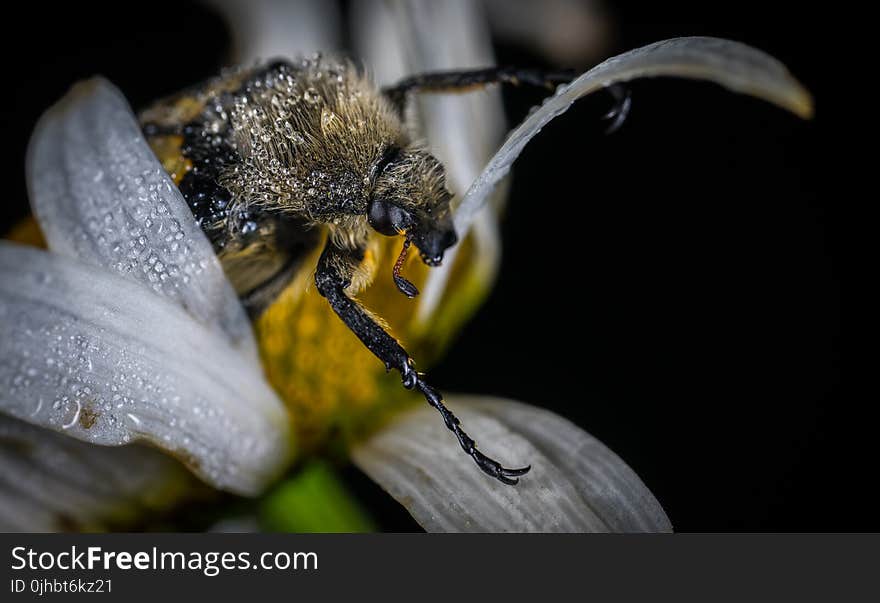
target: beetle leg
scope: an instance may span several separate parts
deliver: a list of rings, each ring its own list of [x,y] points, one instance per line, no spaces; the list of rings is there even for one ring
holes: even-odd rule
[[[462,428],[459,420],[445,405],[439,392],[425,382],[424,375],[415,371],[413,361],[403,347],[374,320],[357,301],[348,296],[346,289],[350,286],[355,269],[363,259],[363,249],[350,250],[341,248],[328,240],[320,258],[315,275],[315,280],[318,292],[327,299],[336,314],[373,354],[383,361],[388,370],[393,368],[399,370],[405,388],[418,390],[432,407],[440,413],[448,429],[455,434],[461,447],[476,463],[482,471],[506,484],[515,485],[518,477],[529,471],[530,467],[509,469],[478,451],[474,441]]]
[[[383,88],[382,92],[394,105],[398,112],[403,113],[409,94],[413,92],[426,93],[460,93],[482,88],[491,84],[500,84],[524,85],[540,87],[553,91],[558,85],[571,82],[577,74],[570,70],[553,72],[534,69],[525,69],[510,67],[493,67],[483,69],[471,70],[431,72],[410,76],[401,80],[392,86]],[[605,134],[611,134],[623,124],[631,108],[631,95],[629,89],[619,84],[614,84],[606,88],[614,99],[615,105],[602,117],[610,121]]]
[[[409,92],[438,93],[448,92],[459,93],[482,88],[488,85],[497,83],[543,87],[553,92],[557,85],[570,82],[577,75],[572,71],[562,71],[552,72],[534,69],[525,69],[510,67],[492,67],[483,69],[430,72],[407,77],[393,85],[382,89],[383,94],[392,102],[399,112],[403,112]]]
[[[627,118],[631,108],[631,93],[630,89],[619,84],[614,84],[606,88],[614,100],[614,104],[610,110],[602,118],[608,120],[610,123],[604,132],[610,134],[618,130]]]

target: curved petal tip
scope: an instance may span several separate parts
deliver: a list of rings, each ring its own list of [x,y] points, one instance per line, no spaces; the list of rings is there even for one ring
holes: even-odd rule
[[[562,86],[511,133],[480,175],[471,185],[455,211],[456,232],[465,233],[480,209],[486,204],[496,186],[507,173],[528,142],[550,121],[567,111],[576,100],[608,86],[644,77],[679,77],[711,81],[736,92],[748,94],[775,104],[804,118],[812,117],[814,110],[812,97],[803,85],[796,80],[782,63],[766,53],[739,42],[711,37],[682,37],[657,42],[613,57],[591,69],[569,84]]]
[[[420,407],[409,412],[353,449],[354,463],[397,499],[428,532],[669,532],[673,528],[660,504],[631,468],[603,444],[568,421],[548,411],[517,402],[489,398],[467,397],[449,401],[468,429],[478,434],[487,454],[503,462],[532,464],[532,470],[514,487],[506,486],[482,474],[462,451],[431,408]]]

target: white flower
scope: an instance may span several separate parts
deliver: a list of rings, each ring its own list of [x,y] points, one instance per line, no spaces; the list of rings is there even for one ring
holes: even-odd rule
[[[125,99],[110,83],[97,79],[77,86],[42,118],[35,131],[28,156],[30,202],[48,243],[48,251],[0,242],[0,523],[0,529],[47,530],[95,526],[170,501],[194,485],[181,466],[142,443],[167,452],[213,488],[257,496],[288,465],[294,451],[289,414],[262,374],[250,325],[212,250],[180,195],[146,144]],[[452,396],[448,402],[489,455],[510,463],[529,462],[533,471],[513,488],[484,476],[463,453],[431,408],[405,412],[353,448],[353,461],[398,500],[429,531],[667,531],[672,528],[662,508],[640,479],[619,457],[575,425],[547,411],[517,402]],[[480,261],[472,271],[489,284],[501,253],[497,233],[496,186],[529,140],[576,99],[608,85],[640,77],[665,75],[706,79],[771,101],[806,117],[811,113],[810,97],[777,60],[739,43],[709,38],[682,38],[657,43],[606,61],[563,88],[516,128],[494,155],[502,130],[497,94],[422,98],[418,112],[430,145],[447,166],[451,186],[461,199],[455,214],[459,234],[473,228]],[[493,61],[485,28],[472,2],[356,3],[357,46],[381,83],[417,70],[484,66]],[[309,43],[333,49],[332,28],[339,15],[325,3],[283,4],[259,1],[237,18],[239,56],[286,54],[311,49],[289,46],[290,35],[247,35],[287,12],[310,32]],[[435,270],[423,292],[416,321],[429,325],[447,283],[448,271]]]

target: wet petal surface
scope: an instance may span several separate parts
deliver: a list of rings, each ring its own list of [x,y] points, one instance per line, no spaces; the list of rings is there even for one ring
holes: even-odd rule
[[[483,474],[464,453],[432,409],[422,406],[406,413],[355,449],[353,455],[356,464],[395,498],[430,532],[667,532],[673,528],[659,503],[630,467],[603,444],[567,420],[543,409],[512,401],[473,397],[451,397],[449,405],[484,447],[483,452],[509,466],[531,464],[532,468],[515,487],[507,486]]]
[[[250,324],[211,247],[183,198],[146,143],[133,114],[122,94],[108,81],[98,78],[80,83],[43,115],[33,134],[28,152],[27,171],[31,204],[51,251],[112,271],[147,285],[151,290],[176,302],[204,325],[222,332],[256,365],[256,352]]]
[[[175,455],[204,479],[216,487],[246,494],[257,493],[280,469],[288,457],[288,419],[283,406],[260,373],[218,332],[203,326],[175,304],[153,293],[145,285],[52,253],[0,241],[0,410],[30,423],[46,427],[95,444],[118,445],[145,440]]]

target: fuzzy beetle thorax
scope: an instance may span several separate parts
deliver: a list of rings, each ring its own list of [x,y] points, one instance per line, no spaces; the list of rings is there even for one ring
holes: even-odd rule
[[[242,161],[222,171],[218,179],[220,184],[230,191],[233,201],[249,210],[258,209],[305,215],[317,222],[343,222],[352,216],[364,216],[371,191],[373,170],[386,148],[405,146],[407,141],[403,125],[391,106],[371,83],[350,64],[318,59],[295,64],[279,63],[270,66],[258,77],[252,78],[236,96],[229,116],[233,141]]]

